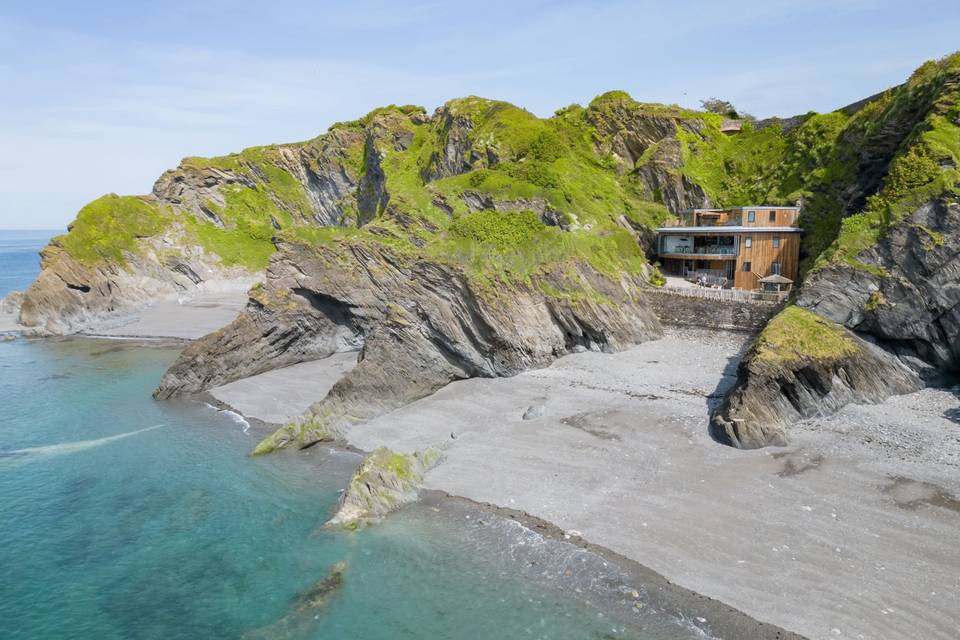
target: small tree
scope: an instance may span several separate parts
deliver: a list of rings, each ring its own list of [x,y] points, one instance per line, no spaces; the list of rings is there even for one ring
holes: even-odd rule
[[[725,116],[732,119],[740,119],[740,115],[732,103],[728,101],[713,97],[706,100],[700,100],[703,109],[707,111]]]

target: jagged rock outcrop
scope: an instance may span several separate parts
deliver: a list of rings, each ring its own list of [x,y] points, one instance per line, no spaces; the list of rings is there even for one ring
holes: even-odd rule
[[[217,257],[196,246],[183,246],[176,231],[171,231],[169,235],[155,236],[141,242],[136,252],[126,253],[122,261],[85,262],[70,255],[56,237],[41,253],[41,273],[23,296],[19,311],[19,322],[35,335],[63,335],[87,330],[162,299],[194,295],[207,291],[244,290],[254,282],[254,275],[241,267],[225,267]]]
[[[635,174],[653,200],[663,203],[674,215],[686,209],[711,206],[710,199],[702,187],[680,171],[684,165],[681,150],[681,143],[676,136],[678,129],[701,138],[706,128],[702,120],[685,117],[679,112],[674,112],[660,105],[644,105],[636,103],[620,92],[611,92],[594,100],[587,111],[587,120],[597,129],[597,148],[600,153],[612,155],[618,162],[618,171]]]
[[[438,148],[432,153],[426,166],[422,169],[421,174],[425,181],[434,181],[447,177],[459,175],[475,169],[495,167],[500,159],[497,147],[491,139],[476,140],[473,134],[475,127],[474,119],[479,119],[478,108],[485,108],[487,101],[479,98],[472,97],[449,102],[437,109],[432,118],[432,126],[439,141]]]
[[[22,304],[23,298],[23,292],[17,291],[12,291],[4,297],[0,299],[0,313],[13,314],[17,314]]]
[[[656,146],[645,160],[636,166],[635,173],[651,194],[672,212],[681,212],[688,209],[711,207],[711,201],[702,187],[680,171],[683,165],[679,140],[673,139],[665,139]]]
[[[425,473],[437,463],[441,455],[439,451],[434,449],[408,454],[398,453],[382,446],[366,457],[355,473],[342,496],[336,513],[324,526],[353,529],[370,524],[405,505],[416,500]]]
[[[471,212],[486,210],[507,211],[530,211],[536,213],[543,223],[552,226],[558,226],[562,228],[567,228],[569,224],[564,215],[555,209],[543,198],[499,200],[489,194],[473,191],[466,191],[460,196],[464,203]]]
[[[773,321],[741,364],[738,381],[711,422],[714,435],[722,442],[745,448],[788,443],[787,426],[798,419],[833,413],[849,403],[876,403],[894,395],[912,392],[927,384],[952,383],[960,367],[960,195],[948,192],[924,204],[887,231],[877,244],[857,254],[856,261],[836,261],[814,271],[801,288],[791,322]],[[814,345],[792,350],[795,356],[780,356],[764,342],[764,334],[802,332],[804,324],[795,320],[802,315],[818,326],[813,342],[829,344],[839,330],[853,348],[817,358],[799,352],[814,350]]]
[[[810,133],[834,126],[836,144],[814,153],[832,159],[823,192],[810,194],[815,206],[805,209],[801,221],[811,231],[808,246],[821,250],[798,293],[797,304],[769,324],[740,366],[740,379],[713,420],[714,433],[720,440],[743,447],[786,442],[785,424],[800,418],[832,412],[849,402],[879,402],[890,395],[912,391],[923,385],[953,382],[960,363],[960,175],[960,53],[921,66],[906,83],[853,106],[850,113],[831,113],[832,122],[813,115],[797,129],[798,147],[812,149]],[[835,224],[837,231],[829,246],[823,247],[825,229]],[[798,166],[794,156],[784,166]]]
[[[860,266],[847,263],[833,263],[813,273],[801,291],[797,304],[852,330],[872,337],[932,381],[944,374],[960,370],[960,197],[954,194],[945,195],[923,205],[890,230],[876,245],[857,255]]]
[[[353,318],[343,312],[338,304],[303,288],[267,290],[261,283],[250,289],[248,305],[233,323],[188,345],[166,375],[156,396],[163,398],[186,392],[204,390],[221,384],[292,364],[324,358],[335,352],[359,348],[362,344],[359,328]]]
[[[24,295],[20,322],[36,334],[68,334],[89,329],[121,314],[137,310],[160,299],[196,295],[206,290],[247,289],[257,278],[265,265],[265,257],[272,253],[271,234],[287,226],[341,225],[359,179],[350,163],[354,148],[364,143],[361,133],[345,128],[304,144],[252,149],[239,154],[212,159],[186,158],[176,170],[168,171],[157,180],[150,195],[138,197],[105,196],[84,208],[65,236],[57,236],[42,252],[41,273]]]
[[[659,335],[661,326],[643,299],[644,274],[613,276],[596,271],[588,262],[561,265],[532,275],[528,280],[485,284],[456,265],[404,253],[377,242],[362,241],[332,245],[285,244],[272,260],[263,287],[233,324],[192,344],[165,375],[155,395],[160,398],[197,391],[290,363],[321,357],[351,341],[362,340],[363,348],[357,365],[312,409],[326,429],[379,415],[434,391],[453,380],[476,376],[509,376],[532,367],[544,366],[560,355],[580,348],[617,350]],[[272,446],[307,446],[321,437],[309,430],[286,428],[273,437]]]
[[[738,381],[712,416],[711,433],[718,442],[741,448],[757,448],[767,446],[783,446],[789,444],[788,425],[800,419],[832,413],[849,403],[876,403],[892,395],[913,392],[924,384],[917,374],[884,349],[808,311],[792,306],[782,312],[762,332],[742,361],[738,370]]]

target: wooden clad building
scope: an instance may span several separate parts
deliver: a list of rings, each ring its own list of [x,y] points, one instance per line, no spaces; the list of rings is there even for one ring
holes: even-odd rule
[[[799,207],[762,205],[719,209],[696,209],[685,211],[670,225],[658,229],[658,253],[664,273],[690,278],[704,277],[739,289],[752,290],[760,288],[760,279],[775,275],[794,281],[798,278],[801,230],[798,226]]]

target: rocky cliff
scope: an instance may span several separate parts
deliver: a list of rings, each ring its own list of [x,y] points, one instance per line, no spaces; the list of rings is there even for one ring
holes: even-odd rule
[[[883,349],[813,313],[796,307],[789,307],[772,320],[758,337],[740,364],[737,383],[728,393],[711,422],[711,433],[718,442],[742,448],[785,445],[789,443],[788,425],[797,420],[831,413],[851,402],[867,403],[880,402],[891,395],[916,391],[923,383],[915,372]]]
[[[147,196],[104,196],[83,208],[65,235],[56,237],[41,253],[42,271],[24,296],[19,321],[37,334],[65,334],[90,329],[115,315],[141,308],[163,297],[188,297],[206,289],[244,288],[256,281],[274,250],[271,238],[275,232],[289,227],[343,224],[356,208],[354,197],[360,173],[358,162],[364,144],[362,133],[345,128],[306,143],[249,149],[239,154],[217,158],[189,158],[160,178]]]
[[[870,336],[934,383],[946,373],[960,371],[960,225],[960,192],[945,192],[934,199],[924,203],[884,234],[877,244],[856,255],[856,260],[864,266],[856,266],[845,263],[830,263],[812,274],[800,293],[798,304],[856,332]]]
[[[503,376],[549,364],[554,358],[577,349],[618,349],[659,335],[659,323],[644,301],[645,270],[640,262],[633,273],[609,270],[585,256],[581,262],[565,260],[538,266],[537,271],[487,281],[485,274],[448,258],[383,245],[378,238],[360,235],[328,244],[284,243],[269,267],[264,285],[253,290],[250,305],[231,325],[190,345],[162,380],[156,394],[160,398],[203,389],[291,363],[316,358],[356,344],[363,344],[358,364],[312,409],[318,421],[287,427],[270,440],[269,448],[291,444],[304,447],[357,420],[369,418],[429,394],[452,380],[476,376]],[[566,232],[544,225],[531,214],[493,213],[499,223],[516,224],[523,220],[533,231],[528,246],[560,241]],[[496,249],[478,241],[475,249],[491,261],[522,259],[524,250],[498,259]]]
[[[578,348],[615,349],[658,334],[659,326],[645,302],[644,288],[659,278],[647,261],[657,225],[687,206],[802,203],[804,273],[796,304],[845,327],[857,351],[819,364],[800,358],[761,362],[756,348],[743,363],[741,383],[716,421],[732,443],[762,442],[729,429],[766,433],[763,419],[778,424],[855,399],[867,399],[942,378],[957,370],[956,224],[960,153],[960,54],[922,65],[906,83],[839,111],[748,123],[732,137],[721,133],[722,117],[675,106],[640,103],[618,90],[541,118],[507,103],[471,97],[449,101],[430,115],[417,106],[388,106],[303,143],[256,148],[220,158],[189,158],[160,178],[148,197],[107,196],[82,209],[70,231],[43,250],[43,272],[24,297],[19,319],[39,333],[70,333],[165,295],[188,295],[197,288],[243,285],[262,277],[237,321],[187,348],[157,389],[158,398],[198,391],[222,382],[348,348],[362,348],[361,364],[314,408],[320,431],[402,404],[456,378],[479,375],[509,375]],[[316,436],[291,427],[268,444],[308,443]],[[897,371],[888,389],[872,386],[869,370],[886,371]],[[765,414],[750,393],[779,409]]]
[[[362,169],[356,192],[358,227],[280,229],[273,235],[276,248],[262,284],[252,290],[248,308],[229,326],[189,346],[160,383],[157,398],[193,392],[259,372],[362,345],[360,364],[313,407],[315,418],[284,429],[258,450],[294,443],[303,447],[354,421],[375,415],[430,393],[452,380],[474,376],[501,376],[548,364],[558,356],[576,349],[619,349],[660,334],[659,322],[646,305],[643,292],[652,274],[641,247],[643,230],[649,230],[668,213],[650,190],[635,167],[634,157],[682,129],[697,132],[708,128],[699,115],[662,107],[652,110],[617,93],[596,99],[589,108],[569,107],[547,121],[507,104],[472,98],[449,102],[428,119],[418,112],[390,109],[338,127],[365,131]],[[704,194],[664,167],[660,185],[678,178],[670,198],[705,199]]]
[[[766,328],[740,366],[740,380],[713,419],[714,434],[723,442],[745,447],[787,443],[786,425],[795,419],[832,412],[849,402],[877,402],[892,394],[913,391],[923,384],[950,383],[960,367],[960,259],[960,56],[955,55],[921,67],[908,82],[861,107],[838,140],[850,162],[844,173],[843,205],[838,211],[850,213],[836,220],[837,233],[831,244],[808,261],[809,271],[796,299],[797,308],[789,309]],[[819,345],[834,345],[834,349],[818,350]],[[794,336],[794,347],[783,336]]]
[[[534,211],[545,223],[571,230],[588,230],[616,212],[615,221],[649,245],[653,228],[668,215],[667,207],[709,203],[704,191],[678,170],[681,160],[677,132],[710,137],[720,125],[714,115],[638,103],[619,91],[599,97],[587,109],[573,105],[544,120],[506,103],[474,98],[450,101],[430,117],[419,107],[390,105],[355,121],[335,124],[327,133],[307,142],[254,148],[219,158],[188,158],[159,178],[149,196],[104,196],[82,209],[66,235],[56,237],[42,253],[42,273],[26,294],[19,321],[39,334],[63,334],[90,329],[109,317],[139,308],[162,297],[191,296],[200,288],[246,287],[260,276],[275,248],[273,238],[296,228],[361,227],[379,219],[389,207],[393,221],[421,227],[408,241],[422,243],[453,219],[477,210]]]

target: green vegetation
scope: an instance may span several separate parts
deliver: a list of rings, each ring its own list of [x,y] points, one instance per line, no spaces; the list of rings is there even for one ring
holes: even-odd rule
[[[264,268],[275,249],[274,239],[344,249],[358,243],[385,246],[398,255],[461,265],[468,276],[483,285],[528,283],[536,274],[572,273],[571,264],[587,264],[609,276],[646,274],[654,285],[663,277],[648,267],[634,235],[626,228],[656,228],[672,215],[664,205],[664,183],[648,186],[643,177],[652,170],[683,177],[702,188],[716,206],[803,203],[805,270],[842,262],[884,278],[886,271],[863,261],[861,254],[920,204],[957,187],[960,162],[960,54],[922,65],[908,82],[853,112],[833,112],[745,127],[736,135],[721,134],[720,125],[734,108],[721,100],[704,103],[716,113],[638,102],[621,90],[598,95],[587,107],[571,105],[544,119],[514,105],[473,96],[448,102],[438,118],[427,118],[423,107],[388,105],[354,121],[334,124],[326,135],[302,143],[257,147],[217,158],[187,158],[170,177],[210,191],[201,213],[190,204],[163,206],[158,199],[106,196],[82,209],[70,233],[59,240],[64,251],[88,265],[101,261],[121,263],[143,248],[138,239],[170,230],[171,238],[184,244],[197,243],[224,263],[256,271]],[[340,228],[318,229],[303,172],[334,173],[363,185],[340,198]],[[923,228],[926,248],[940,246],[943,237]],[[626,145],[637,160],[629,167],[620,156]],[[891,163],[864,168],[864,157]],[[560,227],[546,225],[542,220],[558,219]]]
[[[865,310],[870,311],[874,311],[887,304],[887,300],[881,291],[874,291],[870,296],[865,306]]]
[[[923,234],[924,234],[921,241],[925,250],[930,250],[944,245],[945,241],[944,235],[923,225],[916,224],[912,226]]]
[[[229,184],[220,188],[226,204],[222,207],[208,201],[204,206],[218,217],[223,227],[189,216],[184,219],[189,232],[205,249],[219,255],[226,266],[238,265],[253,271],[264,269],[275,248],[271,240],[278,227],[282,229],[308,220],[311,216],[311,207],[304,186],[287,170],[283,168],[284,161],[277,146],[249,148],[237,154],[210,159],[186,158],[178,171],[202,171],[208,167],[230,172],[245,178],[255,186],[250,187],[239,184]]]
[[[105,261],[126,265],[127,254],[138,254],[142,251],[137,239],[160,234],[171,225],[172,216],[167,210],[143,198],[110,194],[93,201],[81,209],[67,234],[59,236],[54,240],[65,251],[83,264],[92,265]]]
[[[637,276],[644,271],[646,260],[636,241],[630,233],[622,229],[613,229],[599,233],[580,231],[565,232],[556,227],[547,226],[532,212],[501,212],[485,210],[462,217],[452,224],[447,233],[428,248],[427,255],[437,261],[457,263],[480,284],[528,282],[531,275],[556,267],[568,261],[588,263],[599,272],[616,279],[622,272]]]
[[[813,312],[794,306],[789,306],[772,319],[757,338],[754,348],[758,362],[774,364],[787,364],[807,359],[816,360],[831,360],[857,353],[859,348],[855,341],[847,335],[843,328],[822,318]]]
[[[897,126],[911,127],[889,165],[879,190],[867,198],[865,209],[840,221],[836,239],[828,249],[821,254],[814,265],[815,270],[832,262],[843,262],[883,277],[886,273],[858,260],[856,255],[876,244],[890,229],[923,204],[945,193],[956,192],[960,174],[960,127],[956,124],[960,118],[960,91],[957,87],[957,80],[960,75],[960,54],[954,54],[943,59],[926,63],[917,70],[904,86],[890,92],[855,115],[851,127],[852,137],[867,140]],[[914,124],[915,113],[924,116]]]
[[[408,116],[418,114],[426,115],[426,111],[423,106],[413,105],[395,105],[391,104],[384,107],[380,107],[373,110],[362,118],[356,120],[334,123],[327,130],[330,131],[341,128],[352,128],[361,130],[367,126],[377,117],[386,114],[398,114],[404,116]]]

